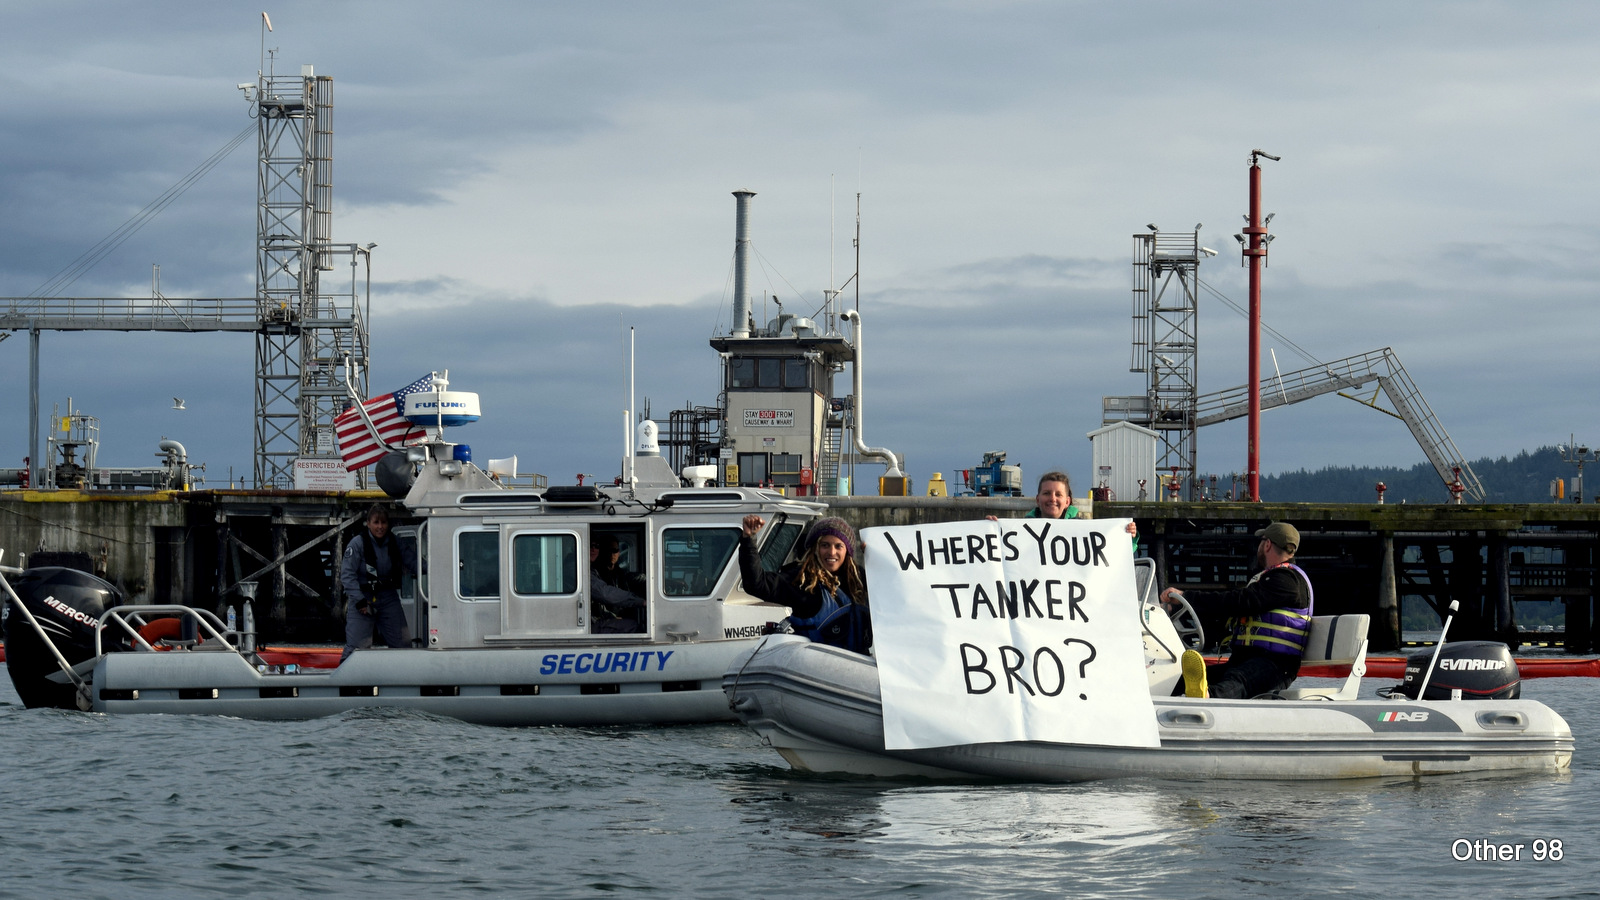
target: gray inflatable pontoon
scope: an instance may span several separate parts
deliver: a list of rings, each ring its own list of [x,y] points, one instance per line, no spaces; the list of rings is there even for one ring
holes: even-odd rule
[[[999,742],[907,750],[886,750],[877,660],[789,635],[771,635],[735,660],[722,679],[731,709],[797,769],[822,773],[1061,782],[1130,777],[1307,780],[1493,772],[1557,773],[1569,769],[1574,746],[1571,730],[1561,716],[1539,702],[1519,699],[1460,699],[1461,691],[1446,692],[1454,699],[1357,699],[1364,670],[1366,615],[1314,618],[1306,661],[1350,664],[1352,671],[1342,688],[1290,689],[1266,698],[1231,700],[1173,697],[1183,647],[1203,644],[1196,616],[1186,607],[1170,620],[1155,601],[1153,569],[1142,559],[1136,570],[1147,670],[1160,744],[1155,749],[1040,742]]]

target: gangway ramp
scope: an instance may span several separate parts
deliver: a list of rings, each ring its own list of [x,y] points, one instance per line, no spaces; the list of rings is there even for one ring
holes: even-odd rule
[[[190,332],[213,331],[256,332],[262,326],[258,300],[254,298],[173,299],[158,295],[154,297],[70,298],[10,297],[0,298],[0,331],[115,331]]]
[[[1427,403],[1392,348],[1385,348],[1260,379],[1261,410],[1284,406],[1327,394],[1356,389],[1376,381],[1395,409],[1393,414],[1404,421],[1444,484],[1452,484],[1459,477],[1465,495],[1477,503],[1485,500],[1485,489]],[[1242,385],[1198,396],[1196,411],[1197,428],[1247,416],[1249,408],[1249,385]],[[1367,405],[1374,404],[1354,398]]]

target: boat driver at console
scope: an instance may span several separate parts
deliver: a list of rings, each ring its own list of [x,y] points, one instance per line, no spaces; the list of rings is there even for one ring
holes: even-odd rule
[[[345,550],[340,573],[340,582],[346,597],[346,643],[340,659],[341,664],[356,650],[371,646],[375,634],[390,648],[406,647],[404,636],[405,617],[399,594],[402,573],[417,574],[415,551],[390,533],[388,512],[382,505],[374,505],[368,511],[365,532],[352,538]]]
[[[594,575],[610,585],[642,597],[646,592],[645,580],[643,576],[620,565],[621,542],[616,534],[598,534],[594,538],[591,550],[591,570]]]
[[[617,567],[617,562],[620,552],[620,543],[616,535],[596,535],[590,545],[590,576],[591,626],[594,633],[622,634],[639,632],[641,627],[634,611],[645,607],[646,601],[632,591],[644,592],[644,578]]]
[[[1288,688],[1297,675],[1306,645],[1313,608],[1313,590],[1307,574],[1292,562],[1301,539],[1296,527],[1278,521],[1257,532],[1256,572],[1242,588],[1232,590],[1183,592],[1170,587],[1162,592],[1161,601],[1169,609],[1177,605],[1175,597],[1186,600],[1197,609],[1234,617],[1229,659],[1208,669],[1198,651],[1185,650],[1182,660],[1184,694],[1191,697],[1248,698]]]

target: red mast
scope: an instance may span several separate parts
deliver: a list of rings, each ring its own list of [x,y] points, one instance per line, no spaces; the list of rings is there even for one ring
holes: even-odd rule
[[[1259,350],[1261,319],[1261,298],[1260,293],[1261,269],[1265,262],[1269,240],[1261,212],[1261,172],[1258,158],[1263,157],[1275,161],[1281,159],[1257,149],[1252,151],[1249,175],[1249,212],[1243,234],[1248,236],[1248,243],[1242,250],[1249,267],[1249,324],[1247,478],[1248,497],[1250,502],[1260,502],[1259,480],[1260,366]]]

